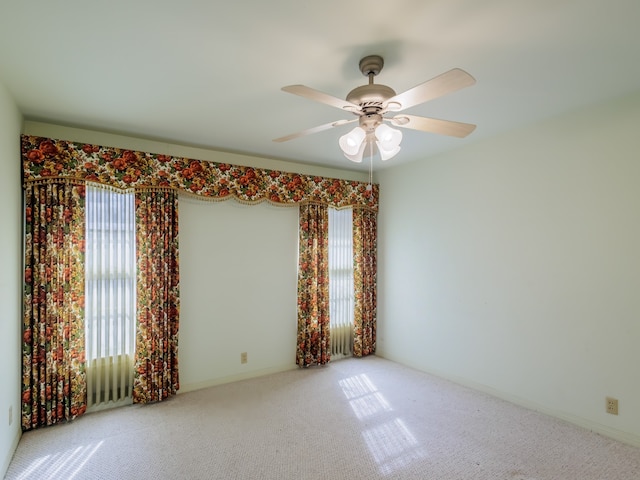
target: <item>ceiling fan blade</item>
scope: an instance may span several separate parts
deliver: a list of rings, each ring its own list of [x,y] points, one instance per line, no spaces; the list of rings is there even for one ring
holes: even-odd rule
[[[475,130],[476,125],[439,119],[416,116],[410,115],[402,114],[395,117],[388,119],[393,125],[406,128],[457,137],[462,138],[466,136]]]
[[[455,68],[391,98],[385,103],[385,109],[389,111],[400,111],[459,90],[472,85],[476,82],[472,76],[460,68]]]
[[[292,134],[278,138],[272,140],[275,142],[283,142],[307,135],[320,132],[335,127],[351,123],[358,121],[358,118],[351,120],[340,120],[311,128]]]
[[[325,93],[303,85],[290,85],[282,88],[283,91],[294,94],[338,108],[350,112],[357,113],[361,111],[360,106]]]

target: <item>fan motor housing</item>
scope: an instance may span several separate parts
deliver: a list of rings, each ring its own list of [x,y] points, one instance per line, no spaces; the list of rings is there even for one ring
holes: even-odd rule
[[[382,109],[383,104],[389,99],[396,96],[396,92],[391,88],[385,85],[379,84],[369,84],[354,88],[347,96],[346,100],[351,103],[358,105],[365,110],[369,109],[378,111]]]

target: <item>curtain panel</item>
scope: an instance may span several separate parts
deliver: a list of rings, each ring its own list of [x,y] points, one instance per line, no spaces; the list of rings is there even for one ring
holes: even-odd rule
[[[84,312],[84,186],[68,182],[29,185],[25,189],[25,245],[23,341],[22,407],[21,416],[23,430],[50,425],[75,418],[86,411]]]
[[[178,369],[179,286],[178,243],[178,195],[172,191],[150,191],[136,192],[135,215],[136,219],[137,297],[137,323],[133,399],[134,403],[146,403],[163,400],[176,393],[179,388]]]
[[[300,207],[299,220],[299,237],[298,292],[298,326],[296,364],[302,367],[313,365],[322,365],[330,362],[330,337],[328,244],[328,208],[323,205],[304,205]]]
[[[376,352],[377,293],[377,216],[375,212],[363,210],[354,210],[353,214],[354,264],[354,288],[355,298],[354,321],[354,337],[353,356],[362,357]]]

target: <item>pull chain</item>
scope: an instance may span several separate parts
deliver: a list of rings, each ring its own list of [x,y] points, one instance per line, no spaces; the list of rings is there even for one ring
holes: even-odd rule
[[[367,186],[367,190],[370,191],[372,190],[372,181],[373,151],[373,146],[372,142],[369,142],[370,150],[370,158],[369,179],[369,185]]]

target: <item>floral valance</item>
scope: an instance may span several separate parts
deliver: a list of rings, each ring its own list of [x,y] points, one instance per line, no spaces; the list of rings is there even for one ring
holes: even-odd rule
[[[350,206],[378,211],[378,185],[361,182],[307,175],[177,157],[40,137],[22,135],[23,184],[58,179],[95,182],[122,189],[166,188],[212,200],[224,200],[232,198],[244,203],[255,203],[266,201],[279,205],[294,205],[304,203],[318,203],[340,208]]]

